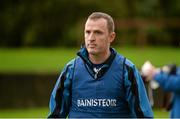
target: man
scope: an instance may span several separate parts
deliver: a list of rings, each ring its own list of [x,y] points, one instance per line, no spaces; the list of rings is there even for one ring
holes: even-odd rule
[[[81,48],[77,55],[79,56],[68,63],[62,72],[56,84],[51,96],[50,103],[50,112],[49,117],[52,118],[56,117],[83,118],[92,118],[132,117],[153,117],[153,113],[148,100],[142,80],[134,64],[121,55],[116,52],[114,48],[110,48],[110,44],[115,40],[114,23],[112,17],[105,13],[97,12],[93,12],[88,18],[86,22],[84,31],[85,43],[85,47]]]
[[[158,82],[158,83],[164,90],[168,92],[172,92],[173,94],[172,99],[170,104],[167,108],[167,110],[171,110],[170,115],[171,118],[180,118],[180,68],[173,64],[167,65],[160,69],[159,68],[155,68],[154,66],[150,64],[150,62],[149,61],[149,65],[146,69],[145,74],[147,78],[147,80],[151,80],[153,79]]]

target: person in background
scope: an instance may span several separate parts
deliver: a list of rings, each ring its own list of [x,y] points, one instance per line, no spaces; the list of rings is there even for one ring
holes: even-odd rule
[[[172,92],[173,97],[172,95],[171,103],[168,105],[167,110],[170,110],[170,117],[173,118],[180,118],[180,67],[178,67],[174,64],[170,64],[161,68],[157,68],[152,65],[150,65],[146,68],[145,73],[146,76],[148,80],[152,80],[153,79],[158,82],[159,86],[161,86],[164,90],[168,92]]]
[[[52,92],[50,100],[50,109],[49,118],[67,118],[65,117],[74,118],[111,118],[115,117],[118,118],[122,117],[135,118],[139,117],[144,118],[149,117],[153,117],[153,113],[147,97],[146,91],[143,82],[139,73],[137,69],[133,63],[120,54],[113,48],[111,48],[111,44],[114,40],[116,35],[114,31],[114,22],[111,16],[105,13],[99,12],[93,12],[88,18],[85,24],[84,33],[85,43],[85,47],[82,47],[77,54],[77,57],[70,61],[65,67],[61,73]]]

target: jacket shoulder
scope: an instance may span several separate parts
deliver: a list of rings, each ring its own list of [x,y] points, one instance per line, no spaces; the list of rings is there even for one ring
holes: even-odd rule
[[[73,59],[69,61],[66,65],[67,66],[73,66],[75,63],[76,58],[73,58]]]
[[[135,66],[133,62],[128,59],[126,59],[125,64],[125,66],[132,68]]]
[[[73,59],[68,62],[67,62],[62,71],[66,71],[73,70],[75,64],[76,58],[73,58]]]

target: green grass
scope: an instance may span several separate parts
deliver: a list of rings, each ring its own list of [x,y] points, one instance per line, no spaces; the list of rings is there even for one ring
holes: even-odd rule
[[[153,109],[154,117],[157,118],[169,118],[169,112],[165,111],[167,110],[161,109]]]
[[[160,67],[166,64],[170,63],[174,63],[178,65],[180,65],[180,48],[164,47],[156,47],[154,48],[150,47],[146,47],[144,48],[128,48],[118,49],[118,52],[122,53],[124,55],[136,64],[137,67],[141,67],[146,60],[152,61],[151,62],[151,63],[158,67]]]
[[[48,113],[48,108],[32,108],[28,109],[6,109],[2,110],[1,108],[0,112],[0,118],[43,118],[47,117]]]
[[[31,108],[29,109],[10,109],[2,110],[1,108],[0,113],[0,118],[46,118],[48,114],[48,110],[49,112],[48,108]],[[168,118],[169,116],[168,112],[162,109],[154,109],[154,117],[157,118]]]
[[[60,71],[67,62],[74,57],[76,52],[77,52],[76,49],[63,49],[65,48],[57,49],[43,49],[37,48],[35,49],[0,49],[0,72],[18,72],[23,73],[30,72],[34,73],[51,72],[56,72]]]
[[[0,72],[21,72],[19,73],[33,72],[38,73],[43,72],[47,73],[52,72],[58,72],[63,68],[65,64],[75,56],[76,56],[76,52],[78,51],[78,48],[69,49],[67,48],[52,48],[46,49],[40,48],[36,48],[30,49],[32,48],[12,49],[2,49],[1,47],[0,52]],[[180,65],[180,48],[161,47],[153,48],[134,48],[131,47],[127,48],[117,48],[117,51],[122,54],[128,58],[134,63],[135,63],[137,67],[141,67],[143,63],[147,60],[149,60],[156,66],[163,66],[163,65],[168,63],[172,63],[172,62],[177,64]]]

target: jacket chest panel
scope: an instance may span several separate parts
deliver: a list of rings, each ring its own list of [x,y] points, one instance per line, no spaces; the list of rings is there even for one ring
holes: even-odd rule
[[[123,82],[122,75],[121,71],[122,72],[120,67],[117,67],[117,64],[112,64],[112,65],[108,71],[104,74],[104,76],[98,79],[94,79],[89,73],[83,63],[79,63],[81,64],[77,67],[76,68],[74,75],[74,77],[72,83],[72,96],[76,97],[77,98],[84,98],[82,97],[91,98],[93,97],[100,98],[108,96],[112,98],[117,98],[122,97],[124,96],[123,92],[124,92]]]

